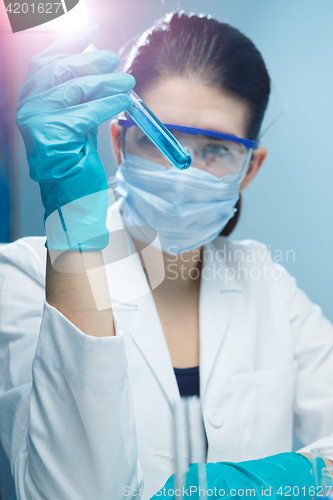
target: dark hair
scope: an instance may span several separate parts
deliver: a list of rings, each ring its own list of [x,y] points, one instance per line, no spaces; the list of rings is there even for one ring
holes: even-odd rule
[[[141,36],[132,50],[126,62],[124,70],[133,75],[136,80],[135,90],[139,95],[143,88],[162,77],[173,76],[182,76],[193,77],[205,84],[217,87],[229,92],[245,101],[250,111],[250,117],[247,126],[247,138],[254,140],[258,139],[260,128],[268,102],[270,91],[270,79],[265,64],[261,55],[250,39],[243,35],[240,31],[226,23],[220,22],[208,16],[187,15],[182,11],[168,14],[157,22]],[[239,219],[240,211],[240,201],[236,206],[237,212],[221,233],[226,236],[230,234]]]

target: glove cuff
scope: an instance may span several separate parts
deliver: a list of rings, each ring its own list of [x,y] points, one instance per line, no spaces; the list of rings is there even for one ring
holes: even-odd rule
[[[73,201],[59,208],[48,216],[45,222],[45,227],[47,239],[46,247],[50,250],[55,250],[64,251],[68,250],[75,251],[96,251],[104,249],[109,244],[109,233],[106,225],[106,221],[108,202],[108,191],[104,190],[99,192],[91,194]]]

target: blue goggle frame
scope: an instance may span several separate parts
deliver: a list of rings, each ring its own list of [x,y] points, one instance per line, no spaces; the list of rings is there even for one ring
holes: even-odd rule
[[[246,148],[254,150],[259,147],[258,141],[241,138],[231,135],[209,130],[172,124],[164,123],[165,127],[170,130],[176,130],[183,133],[194,135],[198,135],[200,134],[212,137],[233,141],[234,142],[243,144]],[[129,128],[137,124],[133,120],[129,119],[119,118],[118,123],[121,127]]]

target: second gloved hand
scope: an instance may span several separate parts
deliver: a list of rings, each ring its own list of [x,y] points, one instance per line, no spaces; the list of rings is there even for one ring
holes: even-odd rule
[[[186,480],[185,492],[174,491],[174,476],[170,477],[163,488],[153,496],[151,500],[155,500],[163,498],[176,499],[180,497],[182,492],[184,498],[189,498],[196,500],[203,498],[217,499],[222,498],[231,498],[236,500],[248,498],[279,500],[295,497],[299,500],[311,500],[315,493],[315,481],[310,460],[301,454],[297,453],[283,453],[261,459],[236,463],[226,462],[210,463],[206,464],[207,493],[199,492],[197,469],[196,464],[191,464]]]
[[[118,56],[111,52],[102,50],[86,53],[82,53],[92,42],[98,34],[99,28],[97,24],[90,22],[83,28],[67,32],[31,60],[26,81],[20,91],[16,120],[25,144],[30,171],[30,177],[40,185],[42,201],[44,206],[48,247],[55,250],[100,250],[108,244],[108,232],[106,228],[106,215],[108,204],[106,176],[97,152],[97,128],[100,124],[126,109],[132,100],[128,93],[136,82],[130,74],[114,72],[120,62]]]

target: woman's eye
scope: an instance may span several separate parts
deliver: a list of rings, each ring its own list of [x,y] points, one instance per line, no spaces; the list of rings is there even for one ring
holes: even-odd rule
[[[217,144],[211,144],[206,146],[203,152],[207,154],[208,153],[216,155],[223,155],[229,153],[229,151],[225,146]]]

